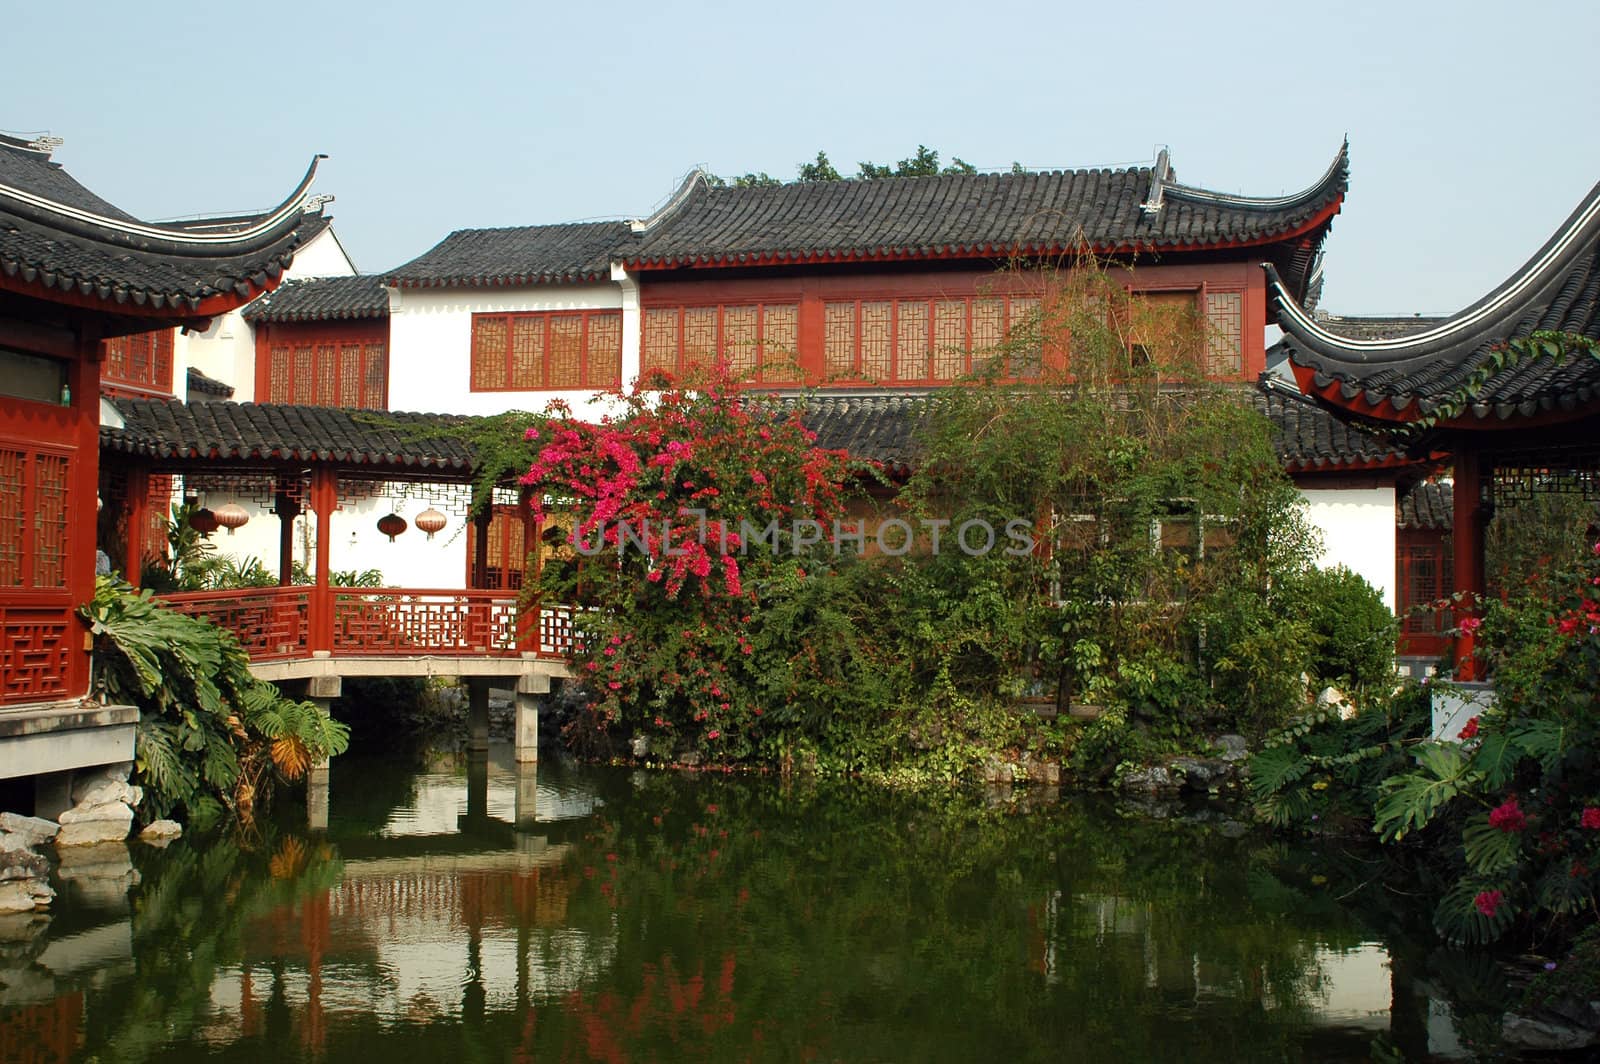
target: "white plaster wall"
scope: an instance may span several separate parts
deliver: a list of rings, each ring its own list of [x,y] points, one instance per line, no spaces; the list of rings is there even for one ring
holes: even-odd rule
[[[347,502],[333,515],[330,539],[330,569],[337,571],[380,569],[385,585],[418,588],[460,589],[466,587],[466,569],[471,533],[442,497],[434,506],[446,514],[449,524],[431,540],[415,526],[415,516],[430,506],[427,500],[378,497]],[[232,533],[219,529],[209,537],[217,553],[241,559],[254,556],[272,573],[278,573],[279,521],[276,515],[240,500],[250,514],[249,523]],[[293,557],[312,570],[316,536],[306,530],[316,526],[310,513],[296,518]],[[392,511],[402,514],[410,527],[392,543],[375,527],[379,519]],[[203,501],[213,509],[233,500],[213,491]]]
[[[191,365],[211,377],[229,384],[234,388],[233,400],[241,402],[254,401],[255,365],[254,329],[244,319],[240,310],[217,316],[205,332],[179,333],[174,344],[174,385],[179,398],[185,398],[187,371]],[[285,280],[335,276],[350,276],[356,272],[352,262],[330,226],[299,251],[284,276]]]
[[[617,269],[613,281],[594,284],[544,285],[483,289],[462,287],[443,289],[390,288],[390,360],[389,405],[391,410],[488,415],[512,409],[541,410],[553,399],[566,399],[579,414],[599,415],[606,408],[595,400],[596,392],[574,390],[510,392],[474,392],[470,390],[471,321],[474,313],[622,309],[622,379],[625,384],[638,377],[640,324],[637,284]]]
[[[1395,607],[1395,570],[1396,530],[1395,493],[1392,484],[1331,488],[1299,488],[1307,504],[1307,517],[1322,533],[1323,549],[1317,564],[1326,567],[1342,565],[1362,576],[1382,593],[1385,603],[1392,611]]]

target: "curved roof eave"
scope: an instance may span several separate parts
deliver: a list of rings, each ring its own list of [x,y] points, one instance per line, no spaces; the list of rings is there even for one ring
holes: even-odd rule
[[[1278,326],[1304,351],[1291,351],[1291,358],[1306,365],[1305,354],[1353,368],[1401,368],[1411,363],[1429,361],[1454,350],[1468,355],[1479,342],[1509,332],[1521,311],[1561,281],[1575,258],[1587,252],[1600,234],[1600,183],[1596,184],[1563,224],[1515,274],[1483,298],[1431,328],[1407,336],[1372,340],[1350,339],[1323,328],[1298,302],[1270,263],[1261,264],[1268,278],[1268,293]]]
[[[309,190],[324,154],[315,155],[302,179],[291,194],[275,208],[256,216],[245,226],[225,230],[209,231],[178,225],[160,225],[119,218],[72,206],[8,185],[0,185],[0,207],[36,223],[96,241],[154,253],[195,257],[220,257],[241,255],[267,249],[295,227],[308,204]]]

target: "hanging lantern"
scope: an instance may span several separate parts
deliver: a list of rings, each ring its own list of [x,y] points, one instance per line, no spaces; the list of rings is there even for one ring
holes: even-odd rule
[[[212,510],[202,507],[192,512],[188,519],[189,526],[203,536],[208,536],[219,527],[219,520]]]
[[[447,526],[447,519],[444,514],[431,507],[416,516],[414,525],[426,533],[430,541],[435,534]]]
[[[378,520],[377,527],[380,532],[388,537],[390,543],[394,542],[395,537],[407,531],[408,524],[405,519],[396,513],[391,513]]]
[[[231,502],[218,508],[214,514],[214,522],[227,530],[231,536],[237,528],[241,527],[249,521],[249,514],[238,502]]]

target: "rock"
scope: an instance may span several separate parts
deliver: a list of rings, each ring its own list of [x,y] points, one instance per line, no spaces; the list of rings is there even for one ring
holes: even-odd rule
[[[183,829],[181,825],[175,821],[168,819],[163,819],[152,822],[139,833],[139,839],[146,841],[174,839],[182,835]]]
[[[136,806],[142,798],[142,789],[118,780],[102,780],[86,790],[79,797],[79,788],[75,785],[73,789],[74,797],[74,810],[102,806],[114,803],[123,803]],[[64,813],[63,822],[68,822]]]
[[[678,760],[680,765],[687,767],[696,767],[700,765],[702,759],[701,754],[697,751],[689,751],[681,754]]]
[[[1233,839],[1240,838],[1249,833],[1250,829],[1248,825],[1236,820],[1229,819],[1222,822],[1218,827],[1219,833],[1226,838]]]
[[[124,827],[124,836],[133,818],[133,809],[121,799],[109,803],[90,805],[81,805],[62,813],[61,820],[63,835],[70,826],[87,823],[110,822],[121,823]]]
[[[1356,714],[1356,708],[1342,690],[1330,685],[1326,687],[1316,696],[1315,703],[1318,708],[1337,708],[1341,719],[1349,719]]]
[[[1185,757],[1174,760],[1169,767],[1184,790],[1207,792],[1227,781],[1233,776],[1233,767],[1231,763],[1220,759],[1202,759]]]
[[[0,832],[17,836],[24,840],[21,845],[29,848],[41,845],[56,837],[60,829],[60,825],[53,821],[6,812],[0,814]]]
[[[1141,793],[1154,794],[1175,790],[1177,785],[1171,772],[1165,766],[1149,766],[1129,771],[1120,778],[1119,785],[1122,789]]]
[[[38,906],[35,895],[35,881],[18,881],[0,883],[0,913],[17,913],[34,911]],[[45,898],[46,904],[53,893],[49,887],[42,884],[37,884],[50,894]]]
[[[1041,780],[1047,787],[1058,787],[1061,779],[1061,767],[1059,762],[1043,762]]]
[[[1013,775],[1010,765],[1001,760],[998,756],[991,755],[983,761],[980,767],[980,773],[982,781],[989,784],[1004,783],[1012,783]]]
[[[132,813],[129,809],[127,818],[122,820],[94,820],[71,823],[64,826],[54,842],[57,848],[68,848],[126,839],[131,828]]]
[[[38,879],[42,880],[48,877],[49,867],[48,861],[42,856],[30,850],[22,849],[14,849],[0,853],[0,882],[19,880]]]
[[[1225,734],[1215,739],[1215,745],[1221,748],[1220,760],[1230,762],[1244,760],[1249,757],[1248,743],[1243,736],[1236,734]]]
[[[1507,1044],[1521,1048],[1543,1051],[1568,1051],[1593,1046],[1597,1041],[1597,1031],[1554,1020],[1524,1016],[1511,1013],[1505,1016],[1502,1023],[1502,1037]]]
[[[647,737],[641,736],[636,736],[631,741],[631,745],[632,753],[635,758],[643,758],[647,756],[649,752],[649,741]]]

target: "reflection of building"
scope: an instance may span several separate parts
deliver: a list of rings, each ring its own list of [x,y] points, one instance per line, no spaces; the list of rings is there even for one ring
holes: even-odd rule
[[[177,326],[197,328],[275,287],[297,252],[327,226],[319,211],[306,209],[312,172],[281,206],[258,215],[166,224],[141,222],[83,187],[50,158],[58,140],[0,137],[0,712],[0,777],[48,773],[132,759],[133,711],[90,704],[87,629],[76,613],[93,595],[96,560],[96,512],[102,360],[122,388],[171,388],[171,344],[156,334]]]

